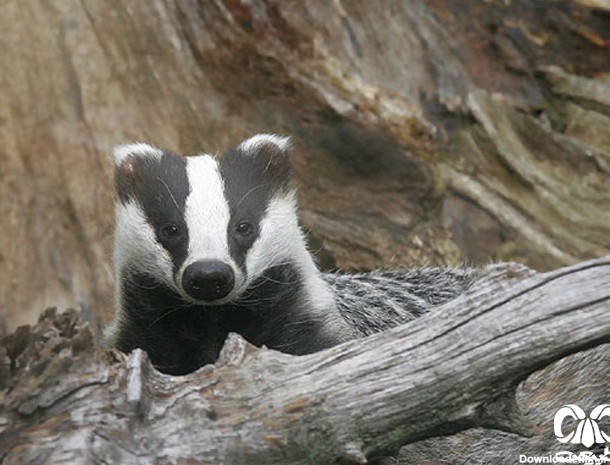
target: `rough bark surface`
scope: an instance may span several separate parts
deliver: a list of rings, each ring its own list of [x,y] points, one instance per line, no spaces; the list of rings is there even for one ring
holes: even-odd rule
[[[448,263],[510,258],[542,270],[610,253],[609,208],[610,145],[607,128],[610,121],[610,16],[606,1],[404,1],[281,1],[185,0],[177,1],[7,0],[0,7],[0,216],[3,228],[0,237],[0,310],[8,315],[9,327],[34,320],[40,308],[76,306],[108,316],[112,308],[111,239],[113,226],[110,151],[114,144],[141,139],[180,152],[220,150],[259,130],[292,134],[303,149],[294,161],[301,186],[303,217],[322,265],[348,269]]]
[[[551,452],[555,446],[542,447],[551,431],[544,415],[531,422],[523,406],[544,407],[552,417],[556,403],[566,403],[551,390],[536,389],[542,378],[551,386],[558,371],[565,378],[565,364],[587,369],[587,378],[602,367],[586,365],[586,360],[607,359],[608,345],[565,359],[567,355],[610,341],[610,256],[539,275],[517,265],[497,265],[488,269],[488,273],[470,292],[406,326],[308,356],[295,357],[251,346],[238,336],[230,335],[218,362],[185,377],[171,377],[154,371],[143,352],[137,350],[127,357],[95,349],[89,328],[80,321],[75,311],[62,314],[49,310],[33,328],[23,327],[4,341],[12,374],[3,380],[0,395],[0,462],[4,465],[28,463],[119,463],[123,464],[208,463],[212,464],[361,463],[396,451],[405,444],[474,427],[497,428],[528,436],[540,446],[535,453]],[[429,447],[429,451],[402,449],[406,463],[443,463],[434,456],[444,451]],[[520,450],[505,449],[492,463],[516,463]],[[534,371],[562,358],[559,362],[527,379],[516,398],[517,384]],[[599,396],[596,384],[584,384],[582,394],[589,398]],[[449,451],[457,464],[459,449]],[[481,461],[471,454],[469,463],[490,463]]]

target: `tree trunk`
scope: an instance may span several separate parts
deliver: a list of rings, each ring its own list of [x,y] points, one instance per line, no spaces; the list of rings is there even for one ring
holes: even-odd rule
[[[541,376],[551,383],[558,373],[565,383],[568,372],[581,383],[581,397],[596,398],[600,393],[596,386],[588,383],[596,369],[603,369],[607,382],[607,367],[585,364],[603,352],[607,362],[608,346],[566,359],[528,379],[516,398],[517,386],[528,374],[568,355],[610,341],[610,256],[539,275],[518,265],[495,265],[468,293],[409,324],[364,340],[354,341],[308,356],[297,357],[251,346],[236,334],[229,337],[217,363],[180,378],[157,373],[140,349],[127,357],[93,348],[90,329],[79,321],[76,313],[47,312],[33,329],[22,329],[4,341],[13,368],[0,393],[0,460],[3,465],[30,463],[135,463],[286,464],[362,463],[396,451],[405,444],[474,427],[496,428],[527,436],[542,445],[552,433],[551,419],[557,409],[570,400],[557,398],[552,389],[538,390]],[[493,463],[516,463],[522,450],[504,448]],[[533,422],[523,410],[524,401],[545,411]],[[444,451],[454,463],[464,463],[459,450]],[[419,450],[408,463],[427,463]],[[562,445],[536,450],[541,455]],[[403,450],[404,460],[409,460],[409,448]],[[471,463],[479,463],[471,452]]]
[[[437,0],[300,2],[211,0],[149,1],[8,0],[2,3],[0,19],[0,215],[3,224],[0,239],[0,311],[7,313],[10,326],[33,320],[43,306],[75,306],[108,318],[112,307],[111,239],[113,226],[110,152],[113,144],[141,140],[180,152],[220,150],[259,130],[293,135],[304,150],[294,161],[301,186],[302,218],[323,266],[351,269],[413,265],[512,259],[543,270],[610,253],[609,189],[610,147],[606,129],[610,120],[610,86],[608,82],[610,23],[607,2]]]

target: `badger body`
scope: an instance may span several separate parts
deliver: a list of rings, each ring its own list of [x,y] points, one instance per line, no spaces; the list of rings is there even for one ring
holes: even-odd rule
[[[124,352],[137,348],[145,349],[156,368],[168,374],[184,374],[215,361],[228,332],[237,332],[252,343],[296,355],[310,353],[409,321],[428,309],[455,297],[471,284],[471,270],[425,269],[386,271],[354,275],[321,273],[316,267],[298,223],[296,197],[289,160],[290,144],[287,138],[264,134],[253,137],[217,157],[205,154],[184,157],[144,144],[133,144],[117,147],[114,152],[117,201],[114,259],[116,285],[114,322],[108,332],[111,343]]]

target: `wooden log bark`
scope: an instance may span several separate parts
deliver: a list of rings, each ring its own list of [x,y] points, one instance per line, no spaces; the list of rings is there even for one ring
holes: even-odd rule
[[[182,377],[170,377],[153,370],[144,353],[138,350],[127,356],[94,348],[88,327],[80,322],[76,314],[48,312],[35,327],[15,333],[4,344],[14,366],[0,393],[0,464],[47,463],[181,463],[286,464],[363,463],[395,451],[407,443],[480,426],[530,435],[538,434],[535,426],[524,418],[514,394],[518,384],[531,373],[570,354],[610,341],[610,256],[542,274],[517,265],[493,265],[471,291],[408,325],[362,340],[354,341],[308,356],[296,357],[253,347],[236,335],[230,336],[217,363]],[[582,362],[582,372],[592,369]]]

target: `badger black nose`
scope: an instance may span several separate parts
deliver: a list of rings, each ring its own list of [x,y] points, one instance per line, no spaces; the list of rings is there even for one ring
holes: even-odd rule
[[[235,276],[231,267],[227,264],[221,261],[215,260],[207,260],[193,263],[186,267],[183,274],[182,281],[183,288],[188,295],[198,300],[212,301],[220,299],[227,296],[233,288],[235,281]]]

